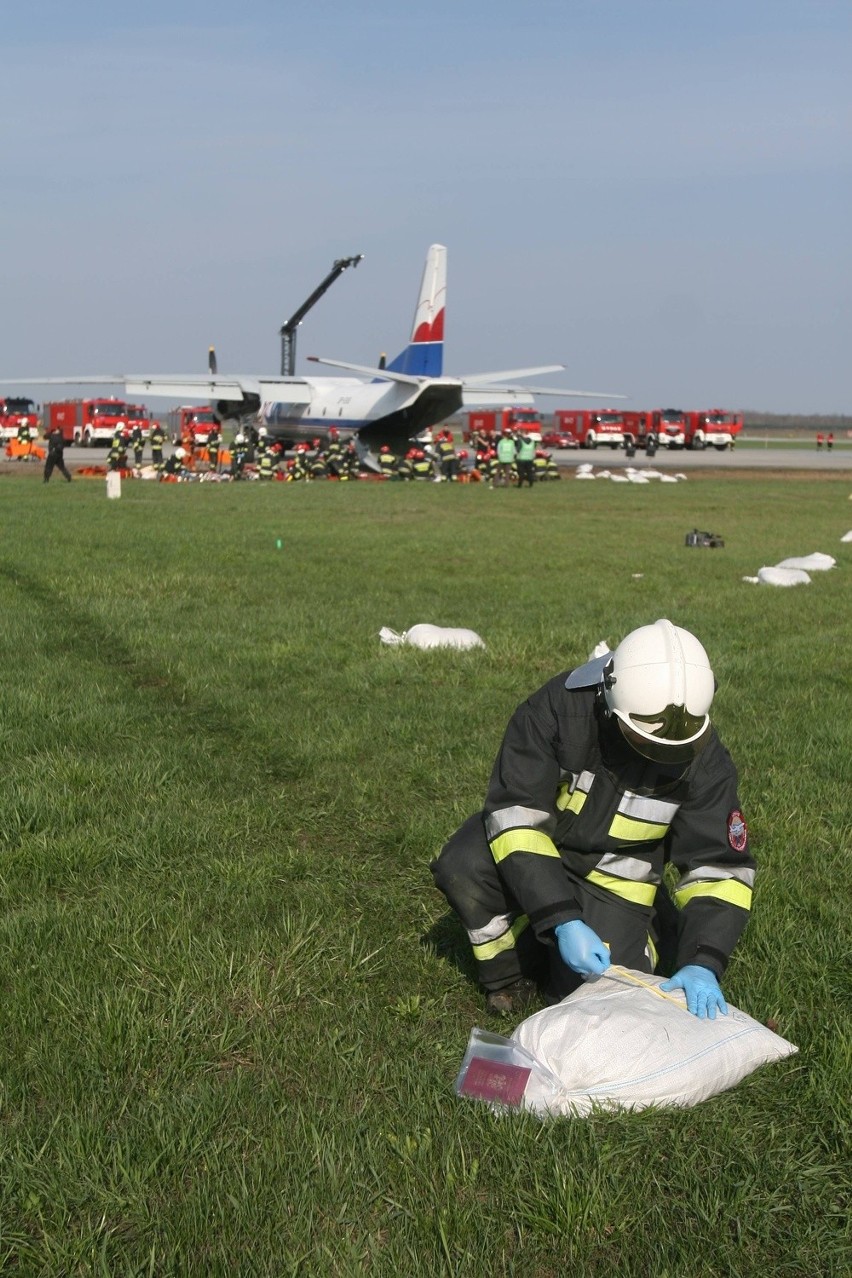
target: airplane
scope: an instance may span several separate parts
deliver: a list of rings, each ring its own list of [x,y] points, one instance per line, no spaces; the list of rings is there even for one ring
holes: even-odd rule
[[[123,383],[129,399],[153,397],[209,400],[221,420],[265,430],[269,439],[288,447],[302,441],[327,443],[333,432],[345,444],[352,440],[360,457],[369,464],[383,444],[395,451],[406,451],[411,441],[465,407],[500,407],[512,404],[534,404],[534,394],[595,398],[626,398],[613,394],[502,383],[563,370],[562,364],[478,374],[456,378],[443,376],[444,325],[448,250],[438,243],[428,249],[409,343],[392,361],[373,367],[312,356],[310,362],[344,370],[358,376],[267,376],[217,373],[212,352],[208,375],[125,375],[15,380],[15,385],[74,384],[98,385]]]

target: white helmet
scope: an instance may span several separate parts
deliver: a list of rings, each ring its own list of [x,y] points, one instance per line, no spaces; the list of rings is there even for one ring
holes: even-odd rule
[[[186,455],[186,451],[183,447],[179,447],[175,450],[175,454],[178,459],[183,459]]]
[[[611,673],[605,677],[605,701],[610,712],[617,718],[622,734],[630,745],[642,755],[658,762],[685,762],[693,758],[705,744],[710,731],[709,709],[715,692],[715,680],[704,648],[694,635],[663,618],[650,625],[640,627],[627,635],[613,652]]]

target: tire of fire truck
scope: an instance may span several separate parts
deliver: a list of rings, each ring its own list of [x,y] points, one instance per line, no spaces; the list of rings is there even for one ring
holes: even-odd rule
[[[698,434],[694,437],[690,444],[691,449],[700,451],[706,449],[706,441],[703,435]]]
[[[728,447],[728,443],[722,444],[713,445],[717,451],[725,451]]]
[[[655,435],[651,433],[646,438],[646,453],[649,457],[655,455],[657,447],[657,439]]]
[[[79,439],[79,446],[86,448],[90,447],[92,443],[91,435],[87,432],[84,432]]]
[[[583,446],[594,451],[597,447],[597,440],[593,432],[590,432],[587,436]]]

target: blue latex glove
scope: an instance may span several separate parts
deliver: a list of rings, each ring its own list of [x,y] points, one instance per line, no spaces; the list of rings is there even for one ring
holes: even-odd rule
[[[581,920],[577,919],[557,925],[554,930],[560,955],[567,966],[583,976],[598,975],[604,972],[610,965],[610,957],[608,948],[595,932]]]
[[[685,992],[688,1011],[702,1019],[715,1019],[717,1009],[723,1014],[727,1014],[728,1009],[721,988],[715,975],[711,970],[699,965],[687,965],[682,968],[669,980],[659,987],[662,993],[681,988]]]

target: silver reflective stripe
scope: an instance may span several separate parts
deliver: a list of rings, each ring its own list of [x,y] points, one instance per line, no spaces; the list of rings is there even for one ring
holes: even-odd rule
[[[599,861],[596,868],[621,878],[637,882],[653,883],[658,884],[661,880],[660,875],[654,872],[649,862],[636,858],[614,854],[605,854]]]
[[[755,872],[754,868],[716,867],[703,866],[692,870],[679,879],[677,885],[678,892],[693,883],[704,881],[714,881],[735,880],[749,887],[753,886],[755,878]]]
[[[641,796],[627,790],[618,806],[618,812],[626,816],[656,824],[670,824],[680,806],[679,802],[673,802],[645,796]]]
[[[575,788],[583,791],[588,794],[591,788],[595,778],[595,773],[585,770],[580,773],[576,783]]]
[[[479,945],[496,939],[506,932],[517,915],[513,912],[492,918],[483,928],[469,930],[467,934],[472,945]]]
[[[485,824],[486,834],[489,841],[493,841],[501,834],[509,830],[519,828],[527,828],[543,830],[548,832],[554,827],[554,820],[549,812],[517,806],[497,810],[486,817]]]

